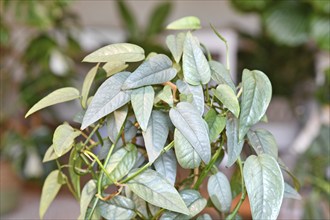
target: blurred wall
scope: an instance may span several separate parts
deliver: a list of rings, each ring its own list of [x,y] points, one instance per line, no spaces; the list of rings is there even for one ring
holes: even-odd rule
[[[253,34],[259,31],[259,20],[257,16],[253,15],[243,15],[231,8],[229,0],[219,0],[215,1],[201,0],[190,1],[186,0],[174,0],[173,5],[172,12],[168,22],[169,22],[181,17],[191,15],[196,16],[200,18],[203,26],[207,26],[211,23],[218,28],[236,27],[240,29]],[[72,6],[73,10],[77,12],[81,19],[83,26],[92,27],[102,27],[107,28],[116,27],[120,27],[120,19],[117,12],[115,1],[111,0],[96,0],[92,1],[75,1]],[[163,1],[159,0],[138,0],[134,1],[127,1],[137,17],[140,25],[145,25],[149,15],[154,6]]]

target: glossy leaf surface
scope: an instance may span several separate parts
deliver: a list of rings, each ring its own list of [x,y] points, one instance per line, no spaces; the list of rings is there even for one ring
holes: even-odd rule
[[[222,132],[226,125],[226,118],[219,115],[216,112],[212,107],[207,113],[205,116],[205,120],[208,125],[209,129],[209,134],[210,140],[211,142],[215,141],[221,132]]]
[[[180,102],[176,107],[171,109],[169,114],[172,122],[177,129],[181,132],[198,154],[202,160],[207,164],[210,160],[211,156],[211,152],[208,127],[205,125],[206,123],[201,117],[199,112],[197,110],[192,104],[185,102]]]
[[[206,84],[210,81],[211,73],[209,65],[205,56],[199,44],[199,43],[193,36],[190,32],[188,32],[185,39],[184,43],[183,56],[183,62],[182,64],[184,77],[187,82],[192,85],[195,85]]]
[[[110,61],[105,64],[104,64],[102,68],[106,71],[107,77],[109,77],[117,73],[125,70],[128,66],[129,65],[122,61]]]
[[[243,71],[242,84],[243,88],[241,104],[240,127],[239,135],[239,139],[242,140],[248,131],[250,127],[260,121],[266,112],[268,106],[270,102],[272,94],[272,87],[270,82],[268,78],[265,74],[260,71],[255,70],[251,71],[246,69]]]
[[[166,44],[170,51],[172,55],[173,56],[176,63],[179,63],[181,59],[183,51],[183,46],[185,38],[185,33],[180,33],[176,35],[171,35],[167,36],[166,40]]]
[[[187,169],[193,169],[199,166],[201,162],[201,158],[200,157],[196,151],[189,142],[181,133],[178,129],[175,129],[174,134],[174,142],[175,154],[179,164],[184,168]]]
[[[97,188],[96,184],[94,180],[89,180],[85,185],[83,188],[81,195],[80,202],[80,215],[78,219],[85,219],[85,217],[88,207],[90,203],[94,197],[96,193]]]
[[[265,153],[272,156],[276,159],[277,159],[278,155],[278,150],[275,138],[274,137],[270,132],[264,129],[258,129],[256,130],[250,130],[247,134],[250,143],[258,155]]]
[[[126,80],[120,89],[125,90],[137,88],[148,85],[160,84],[169,81],[175,77],[177,72],[172,66],[172,61],[165,55],[161,54],[157,54],[143,62]]]
[[[209,178],[207,187],[208,193],[212,202],[217,209],[221,212],[228,213],[230,210],[232,201],[232,197],[230,184],[227,178],[223,173],[219,172],[218,173],[213,175]]]
[[[100,62],[120,61],[125,62],[137,62],[142,60],[145,58],[144,49],[139,46],[133,44],[127,43],[119,43],[115,44],[112,44],[101,48],[97,50],[86,56],[83,60],[83,62],[99,63]]]
[[[163,177],[155,171],[149,169],[145,171],[131,180],[127,182],[128,187],[136,194],[143,199],[153,205],[161,207],[172,211],[181,213],[185,214],[189,214],[189,211],[181,197],[175,188]]]
[[[194,86],[187,83],[183,81],[179,80],[177,80],[176,85],[181,94],[190,95],[192,95],[193,99],[192,103],[197,109],[200,113],[200,115],[203,115],[204,111],[204,96],[203,89],[201,85]]]
[[[46,107],[51,106],[56,104],[65,102],[70,101],[76,99],[80,97],[80,93],[79,92],[76,88],[70,87],[66,87],[54,91],[43,98],[38,102],[26,113],[25,118],[37,111]]]
[[[82,133],[78,130],[73,129],[70,125],[69,125],[65,123],[56,128],[56,129],[53,136],[53,145],[52,145],[57,156],[59,157],[61,156],[70,150],[74,142],[74,139],[80,135]]]
[[[146,131],[142,132],[148,156],[149,162],[154,162],[158,157],[165,145],[169,131],[167,118],[165,114],[159,111],[152,111],[152,112]]]
[[[106,201],[107,202],[101,201],[99,202],[98,207],[100,210],[101,216],[105,218],[106,219],[113,220],[132,219],[136,214],[134,210],[135,206],[132,200],[126,197],[119,195],[117,196],[116,196],[110,200]]]
[[[176,178],[177,168],[177,164],[174,152],[172,151],[174,150],[170,150],[168,151],[157,158],[154,163],[154,166],[157,172],[161,174],[166,179],[174,186]]]
[[[145,86],[147,87],[143,87],[133,90],[133,91],[131,95],[131,101],[135,116],[142,130],[145,131],[147,127],[151,113],[153,106],[153,104],[155,93],[152,87],[153,86]]]
[[[216,82],[219,84],[225,84],[229,86],[235,93],[236,90],[235,85],[232,80],[230,74],[230,73],[228,70],[222,63],[215,61],[211,60],[213,61],[209,61],[209,63],[211,71],[211,78]]]
[[[244,179],[245,183],[251,206],[252,215],[253,219],[276,219],[279,213],[283,198],[284,190],[284,182],[281,171],[279,166],[274,158],[266,154],[261,155],[257,156],[252,155],[248,157],[244,164],[243,171]]]
[[[238,120],[233,114],[229,113],[227,115],[226,129],[227,143],[227,147],[228,159],[226,165],[228,167],[232,166],[234,164],[241,152],[243,147],[244,141],[239,141],[239,124]]]
[[[111,77],[104,82],[102,84],[97,91],[90,104],[84,116],[82,124],[81,129],[85,129],[88,126],[126,104],[126,103],[130,101],[130,95],[131,91],[122,91],[121,88],[122,85],[129,75],[129,72],[121,72]]]
[[[239,117],[240,109],[239,103],[235,93],[234,92],[228,85],[224,84],[219,84],[221,85],[217,86],[216,90],[213,90],[216,97],[222,102],[224,106],[232,112],[237,118]]]

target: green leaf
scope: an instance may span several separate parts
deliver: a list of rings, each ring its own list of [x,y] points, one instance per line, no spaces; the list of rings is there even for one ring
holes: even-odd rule
[[[124,70],[128,67],[128,64],[124,63],[126,62],[120,61],[110,61],[105,64],[104,64],[102,68],[106,71],[107,77],[109,77],[115,74]]]
[[[163,177],[155,171],[149,169],[145,171],[131,180],[127,182],[128,187],[136,194],[143,199],[153,205],[176,212],[185,214],[189,214],[189,211],[181,197],[175,188]]]
[[[138,37],[139,28],[133,15],[134,15],[132,11],[130,9],[126,4],[124,0],[118,0],[120,1],[116,1],[118,10],[121,18],[122,23],[123,22],[125,27],[128,31],[130,35],[130,38],[135,39]]]
[[[203,89],[201,85],[194,86],[187,83],[183,81],[179,80],[177,80],[176,83],[177,87],[181,94],[190,95],[192,95],[193,99],[192,103],[197,109],[200,113],[200,115],[203,115],[204,111],[204,96]]]
[[[100,210],[101,216],[105,218],[105,219],[114,220],[130,219],[134,218],[136,214],[134,210],[135,208],[134,204],[132,200],[126,197],[119,195],[105,202],[101,200],[98,204],[98,206]]]
[[[157,158],[154,163],[154,166],[157,172],[161,174],[166,179],[174,186],[176,178],[177,168],[175,156],[173,150],[170,150],[168,151]]]
[[[77,198],[80,198],[80,193],[81,189],[80,182],[80,175],[78,175],[75,171],[76,168],[80,169],[82,166],[82,160],[78,153],[76,149],[82,149],[79,147],[82,147],[82,144],[78,144],[78,146],[73,149],[70,154],[69,161],[69,165],[68,169],[70,180],[72,184],[75,194],[76,192]]]
[[[251,71],[244,69],[242,79],[242,85],[243,87],[241,104],[240,123],[239,140],[243,140],[244,137],[248,131],[250,127],[260,121],[266,112],[268,106],[270,102],[272,94],[272,87],[270,82],[268,78],[265,74],[260,71],[255,70]]]
[[[230,184],[227,178],[223,173],[219,172],[218,173],[213,175],[209,178],[207,187],[208,193],[212,202],[217,209],[221,212],[228,213],[230,210],[232,201],[232,197]]]
[[[46,162],[54,160],[60,157],[55,153],[53,145],[51,145],[47,150],[45,154],[42,162]]]
[[[197,216],[199,217],[195,220],[212,220],[211,216],[209,214],[205,213],[203,215]]]
[[[179,19],[172,22],[168,25],[167,25],[166,29],[175,30],[185,30],[192,29],[190,30],[199,29],[201,28],[201,26],[199,18],[192,16],[188,16]]]
[[[168,122],[167,116],[163,113],[159,111],[152,111],[152,112],[146,131],[142,132],[148,156],[149,162],[154,162],[158,157],[165,145],[169,131]]]
[[[137,149],[135,145],[131,144],[127,144],[125,147],[120,149],[113,154],[110,158],[109,162],[106,166],[106,169],[113,180],[118,181],[128,174],[128,173],[133,167],[136,161],[137,157]],[[112,183],[108,180],[107,183],[109,185]]]
[[[153,106],[153,104],[155,93],[152,87],[153,86],[145,86],[147,87],[143,87],[133,90],[133,91],[131,95],[131,101],[135,116],[142,130],[145,131],[147,127],[151,113]]]
[[[285,198],[289,198],[294,199],[301,200],[302,197],[300,195],[293,187],[288,184],[289,183],[284,182],[284,196]]]
[[[166,44],[170,51],[176,63],[179,63],[181,59],[183,51],[183,47],[186,34],[181,32],[175,36],[176,35],[171,35],[167,36],[166,40]]]
[[[227,115],[226,129],[227,143],[227,149],[228,159],[226,165],[228,167],[232,166],[235,162],[240,154],[242,150],[244,142],[239,140],[239,124],[238,120],[233,114],[229,113]]]
[[[229,86],[234,92],[236,92],[236,88],[231,78],[229,70],[221,63],[216,61],[211,60],[213,61],[209,61],[209,65],[211,70],[211,78],[216,82],[219,84],[225,84]]]
[[[210,108],[210,109],[205,116],[205,120],[208,125],[209,129],[209,133],[210,141],[212,142],[216,140],[221,132],[222,132],[226,125],[226,118],[219,115],[217,115],[216,111],[212,108]]]
[[[185,102],[181,102],[177,104],[176,108],[171,108],[170,113],[169,111],[170,118],[175,127],[179,130],[188,141],[198,154],[203,161],[207,164],[210,160],[211,156],[211,150],[209,137],[208,130],[206,123],[202,118],[197,110],[192,104]]]
[[[234,198],[242,192],[242,187],[241,183],[242,175],[240,170],[237,166],[234,172],[231,177],[230,183],[232,195],[233,199]]]
[[[190,214],[186,215],[174,212],[167,211],[161,216],[160,220],[187,220],[192,218],[195,216],[204,209],[207,203],[207,200],[202,197],[198,191],[190,189],[186,189],[179,192],[182,198],[189,210]]]
[[[55,198],[58,193],[60,189],[62,184],[59,181],[59,176],[64,175],[63,173],[58,170],[54,170],[56,171],[52,171],[47,177],[44,183],[42,190],[40,202],[39,214],[41,219],[43,219],[43,217],[47,210],[50,205]]]
[[[56,129],[53,136],[53,147],[56,154],[59,157],[63,155],[71,149],[74,142],[74,139],[80,135],[82,133],[78,130],[76,130],[72,128],[69,124],[65,123],[56,128]]]
[[[200,46],[198,41],[194,38],[190,32],[188,32],[185,39],[184,43],[183,54],[183,72],[185,80],[190,84],[193,85],[207,84],[210,80],[211,74],[210,68],[206,58]]]
[[[83,84],[81,95],[82,96],[81,101],[82,107],[85,109],[87,106],[87,101],[90,89],[98,70],[99,64],[98,64],[92,68],[88,73],[85,78]]]
[[[186,169],[193,169],[199,166],[201,162],[201,158],[200,157],[196,151],[189,142],[181,133],[178,129],[175,129],[174,134],[174,145],[176,157],[177,158],[178,162],[181,166],[182,167]]]
[[[89,106],[88,107],[86,112],[84,116],[81,128],[82,130],[103,117],[111,113],[117,109],[121,107],[130,101],[130,95],[131,91],[122,91],[121,88],[122,85],[129,75],[129,72],[121,72],[111,77],[102,83],[102,84],[98,89]]]
[[[109,138],[113,143],[116,141],[116,137],[117,137],[125,121],[128,114],[128,109],[127,105],[124,106],[116,110],[107,117],[107,129]],[[123,144],[122,140],[120,138],[115,146],[121,147]],[[126,135],[125,138],[127,138]]]
[[[70,101],[76,99],[80,97],[79,91],[75,88],[71,87],[66,87],[64,88],[63,88],[56,90],[49,94],[38,102],[26,113],[25,118],[26,118],[33,113],[37,111],[46,107],[54,105],[60,103]]]
[[[263,154],[258,156],[252,155],[248,157],[244,164],[243,171],[244,179],[246,187],[250,202],[252,214],[253,219],[277,219],[279,213],[283,198],[284,190],[284,182],[280,168],[278,164],[274,158],[266,154]]]
[[[85,219],[86,213],[89,205],[93,198],[94,198],[97,191],[97,187],[95,182],[96,181],[92,179],[87,182],[83,188],[81,195],[80,202],[80,214],[78,218],[79,219]]]
[[[126,80],[120,89],[125,90],[132,89],[148,85],[152,85],[159,84],[169,81],[175,77],[177,72],[176,69],[172,68],[172,62],[166,55],[162,54],[157,54],[142,63]]]
[[[222,102],[224,106],[230,110],[237,118],[239,117],[240,109],[239,103],[235,93],[228,85],[224,84],[221,84],[217,86],[216,90],[213,90],[216,97]]]
[[[274,137],[270,132],[264,129],[258,129],[254,131],[250,129],[247,135],[250,143],[258,155],[265,153],[277,159],[278,155],[278,150],[275,138]]]
[[[125,187],[125,193],[126,197],[130,198],[134,203],[135,207],[135,211],[136,210],[142,214],[145,219],[148,219],[149,215],[148,217],[147,205],[146,201],[145,201],[139,197],[128,188],[130,187]]]
[[[158,98],[165,102],[171,107],[173,107],[174,102],[173,101],[172,89],[171,88],[169,85],[165,85],[167,86],[164,86],[163,90],[161,91],[157,94],[157,98]]]
[[[164,2],[159,4],[158,4],[154,10],[149,18],[149,22],[147,26],[146,34],[149,38],[156,34],[160,33],[163,30],[166,19],[169,16],[172,6],[171,2]]]
[[[83,62],[99,63],[100,62],[120,61],[125,62],[137,62],[143,60],[145,57],[144,49],[139,46],[133,44],[127,43],[118,43],[116,44],[112,44],[101,48],[97,50],[86,56],[83,60]]]

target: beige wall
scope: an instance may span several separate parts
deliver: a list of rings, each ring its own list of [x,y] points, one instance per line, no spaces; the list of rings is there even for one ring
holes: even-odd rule
[[[168,22],[184,16],[193,15],[200,18],[203,26],[207,26],[211,23],[219,28],[226,28],[235,26],[255,34],[259,29],[259,21],[257,17],[253,15],[244,16],[232,9],[228,0],[215,0],[211,1],[205,0],[206,1],[198,0],[174,0],[173,3],[174,6]],[[108,28],[120,26],[120,20],[117,13],[115,1],[111,0],[78,0],[72,4],[73,9],[77,12],[81,19],[84,26],[95,27],[101,27]],[[139,24],[146,25],[147,20],[152,8],[161,2],[160,0],[137,0],[133,1],[127,1],[137,17]]]

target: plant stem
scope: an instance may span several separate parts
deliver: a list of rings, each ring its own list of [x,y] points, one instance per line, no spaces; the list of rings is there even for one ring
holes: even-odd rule
[[[238,163],[241,174],[241,180],[242,192],[240,200],[235,207],[232,213],[228,216],[227,217],[226,219],[231,220],[235,217],[238,211],[245,199],[246,195],[245,185],[244,180],[242,164],[242,162],[240,158],[240,156],[237,161],[237,163]]]
[[[87,146],[86,145],[90,140],[91,138],[101,125],[102,123],[103,122],[99,122],[93,129],[92,131],[86,139],[83,145],[83,146]]]
[[[194,187],[195,190],[198,190],[200,186],[206,177],[210,170],[211,169],[218,158],[220,154],[222,149],[219,147],[211,159],[211,160],[203,170],[200,175],[195,184]]]
[[[137,176],[143,172],[153,164],[153,163],[148,162],[147,164],[146,164],[134,173],[125,179],[120,182],[120,184],[123,184],[129,181]],[[171,149],[174,145],[174,141],[173,141],[165,147],[164,148],[160,154],[161,155]]]

